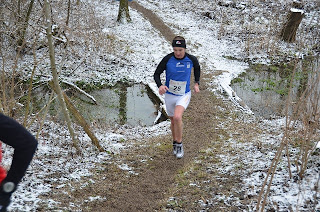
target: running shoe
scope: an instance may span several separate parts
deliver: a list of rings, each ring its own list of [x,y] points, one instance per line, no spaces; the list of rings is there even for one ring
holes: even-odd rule
[[[183,144],[181,143],[177,143],[176,146],[177,151],[176,156],[178,159],[182,158],[184,155]]]
[[[177,147],[176,146],[177,142],[175,141],[173,141],[173,154],[176,155],[177,153]]]

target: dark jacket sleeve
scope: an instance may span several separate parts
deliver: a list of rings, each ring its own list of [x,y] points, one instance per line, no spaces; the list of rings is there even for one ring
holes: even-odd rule
[[[38,143],[34,136],[29,132],[21,125],[16,121],[0,113],[0,140],[4,143],[14,148],[14,152],[12,161],[11,166],[7,174],[7,176],[4,180],[4,182],[12,182],[16,184],[16,185],[20,182],[24,175],[32,159],[37,147]]]
[[[166,55],[161,61],[158,65],[154,74],[154,79],[158,87],[160,87],[162,84],[160,77],[160,75],[164,72],[162,71],[166,70],[166,66],[168,61],[173,55],[173,53],[169,53],[171,54]]]
[[[198,82],[199,84],[200,80],[200,66],[198,60],[195,56],[191,55],[188,55],[191,60],[192,60],[194,69],[194,76],[195,82]]]

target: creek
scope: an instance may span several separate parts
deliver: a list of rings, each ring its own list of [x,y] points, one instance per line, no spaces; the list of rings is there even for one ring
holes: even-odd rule
[[[232,80],[231,85],[232,88],[235,92],[251,109],[255,115],[265,117],[263,118],[281,117],[285,116],[288,96],[289,92],[291,95],[291,101],[289,101],[289,115],[292,111],[292,105],[297,102],[306,89],[313,92],[309,99],[308,104],[316,104],[311,100],[318,97],[320,89],[319,82],[319,58],[313,58],[306,58],[302,60],[274,65],[268,65],[258,64],[252,65],[243,73],[236,78]],[[292,79],[292,90],[290,85]]]
[[[76,91],[70,90],[67,93],[78,110],[89,123],[98,123],[104,126],[113,126],[117,124],[123,125],[126,124],[132,126],[152,126],[157,116],[159,105],[151,90],[147,86],[140,84],[129,85],[131,86],[121,85],[117,85],[111,88],[106,88],[94,90],[87,93],[96,99],[96,105],[87,96]],[[42,89],[37,89],[33,95],[33,104],[41,107],[48,102],[50,94]],[[63,118],[60,111],[57,100],[51,104],[49,113],[55,116],[59,119]]]

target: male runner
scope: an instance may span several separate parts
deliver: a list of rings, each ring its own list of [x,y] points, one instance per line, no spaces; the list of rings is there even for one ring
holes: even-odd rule
[[[176,36],[172,42],[173,52],[165,56],[158,65],[154,74],[154,79],[159,89],[159,94],[161,95],[165,94],[165,102],[168,116],[170,117],[171,123],[171,128],[173,140],[173,152],[177,158],[183,158],[184,152],[182,142],[182,131],[183,127],[182,118],[183,113],[188,106],[190,101],[191,96],[190,83],[191,73],[192,67],[194,70],[194,77],[195,79],[194,90],[197,94],[199,92],[200,68],[199,62],[195,56],[186,53],[186,42],[184,38],[180,36]],[[161,82],[160,76],[165,69],[166,79],[165,86]]]

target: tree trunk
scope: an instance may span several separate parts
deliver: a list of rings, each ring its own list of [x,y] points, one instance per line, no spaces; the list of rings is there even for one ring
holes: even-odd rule
[[[4,68],[4,66],[1,67],[0,76],[0,95],[1,93],[0,100],[0,112],[6,114],[7,110],[8,112],[7,104],[6,89],[6,78]],[[2,54],[1,49],[2,46],[0,44],[0,54]],[[3,59],[2,63],[5,64],[4,58],[1,59]]]
[[[101,146],[100,145],[99,141],[96,136],[92,132],[89,125],[83,117],[72,103],[68,97],[65,93],[63,93],[65,101],[66,102],[69,109],[74,116],[78,122],[83,128],[84,130],[90,138],[92,142],[93,145],[97,147],[100,152],[104,152],[105,151],[103,147]]]
[[[100,145],[99,141],[96,136],[92,132],[89,125],[73,104],[68,97],[64,92],[62,92],[64,99],[69,110],[73,115],[78,122],[83,128],[84,130],[90,138],[92,142],[92,144],[96,146],[100,152],[101,152],[105,151],[101,145]],[[52,82],[50,84],[53,88],[55,90],[55,87]],[[54,92],[58,93],[57,92],[57,91]]]
[[[68,127],[70,134],[71,135],[74,147],[77,149],[78,153],[81,152],[78,146],[78,142],[75,136],[74,130],[73,130],[71,121],[63,95],[61,88],[59,84],[58,74],[56,68],[55,60],[55,56],[53,42],[51,28],[52,28],[50,18],[50,6],[47,0],[44,0],[44,10],[46,22],[46,28],[48,43],[50,60],[52,76],[53,76],[53,83],[54,89],[57,94],[60,105],[62,107],[62,111]]]
[[[296,39],[296,33],[299,26],[301,22],[304,15],[304,14],[303,10],[299,9],[292,8],[289,13],[286,24],[284,26],[281,32],[281,39],[287,42],[294,42]]]
[[[33,111],[30,111],[31,97],[32,90],[33,86],[33,80],[34,76],[37,66],[37,62],[35,49],[33,48],[34,65],[33,68],[30,78],[30,82],[29,83],[27,99],[25,111],[25,115],[23,123],[23,127],[24,125],[26,128],[27,123],[27,119],[28,119],[29,112],[31,112]]]
[[[131,22],[131,20],[129,12],[128,4],[128,0],[120,0],[119,7],[119,9],[117,21],[122,23]]]
[[[22,47],[24,43],[26,31],[27,30],[29,21],[33,6],[34,2],[34,0],[31,0],[30,2],[26,16],[26,18],[23,24],[23,27],[20,33],[20,35],[17,45],[18,43],[18,47],[19,47],[23,48]]]
[[[68,7],[67,11],[66,26],[70,25],[69,24],[69,22],[71,10],[71,0],[68,0]]]

